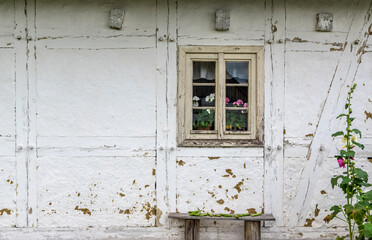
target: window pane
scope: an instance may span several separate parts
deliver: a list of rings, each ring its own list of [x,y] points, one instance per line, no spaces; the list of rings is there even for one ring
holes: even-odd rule
[[[193,89],[193,100],[192,98],[193,103],[193,107],[213,106],[215,106],[215,86],[194,86]]]
[[[229,131],[248,131],[248,115],[247,110],[226,110],[226,130]]]
[[[215,83],[216,62],[200,62],[194,61],[193,64],[193,83]]]
[[[248,107],[248,87],[242,87],[234,86],[232,87],[226,87],[226,106],[229,107]]]
[[[213,109],[193,109],[193,130],[215,130],[215,110]]]
[[[226,83],[229,84],[248,84],[248,66],[249,62],[226,62]]]

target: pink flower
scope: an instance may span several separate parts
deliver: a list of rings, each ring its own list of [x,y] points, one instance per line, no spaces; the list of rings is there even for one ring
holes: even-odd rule
[[[343,159],[341,158],[338,159],[339,167],[345,168],[345,164]]]
[[[246,108],[248,107],[248,103],[244,103],[243,107]]]
[[[240,106],[241,104],[245,104],[244,103],[241,99],[238,99],[237,101],[233,103],[233,105]]]
[[[226,97],[226,103],[227,105],[230,101],[230,99]]]

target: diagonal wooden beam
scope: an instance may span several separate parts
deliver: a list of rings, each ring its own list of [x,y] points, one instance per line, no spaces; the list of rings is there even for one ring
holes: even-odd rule
[[[305,220],[310,210],[313,194],[317,184],[317,180],[322,170],[323,159],[327,157],[332,143],[332,138],[331,136],[336,115],[342,112],[347,92],[347,86],[353,83],[362,57],[372,24],[371,11],[372,0],[361,0],[355,11],[344,46],[344,50],[340,58],[331,82],[326,100],[320,116],[313,140],[310,145],[308,155],[308,159],[298,186],[297,193],[290,211],[289,226],[301,226],[305,224]],[[356,44],[355,40],[361,40]]]

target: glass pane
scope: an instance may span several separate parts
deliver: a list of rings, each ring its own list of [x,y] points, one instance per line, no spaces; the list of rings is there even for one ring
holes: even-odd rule
[[[213,106],[215,106],[215,86],[194,86],[193,89],[193,107]]]
[[[226,87],[226,106],[229,107],[248,107],[248,87],[242,87],[234,86],[232,87]]]
[[[215,110],[213,109],[193,109],[193,130],[214,130],[215,128]]]
[[[200,62],[194,61],[193,64],[193,83],[215,83],[216,62]]]
[[[249,62],[226,62],[226,83],[231,84],[248,84],[248,66]]]
[[[226,130],[229,131],[248,131],[248,115],[247,110],[226,110]]]

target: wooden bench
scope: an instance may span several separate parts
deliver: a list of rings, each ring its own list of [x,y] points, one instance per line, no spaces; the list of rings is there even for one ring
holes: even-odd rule
[[[204,217],[196,216],[191,216],[187,213],[169,213],[168,218],[185,220],[185,240],[200,240],[200,235],[199,231],[200,225],[200,220],[220,220],[241,221],[245,221],[244,228],[244,240],[261,240],[261,221],[276,221],[272,214],[263,214],[255,217],[249,216],[242,217],[238,218],[232,217],[216,217],[202,216]]]

